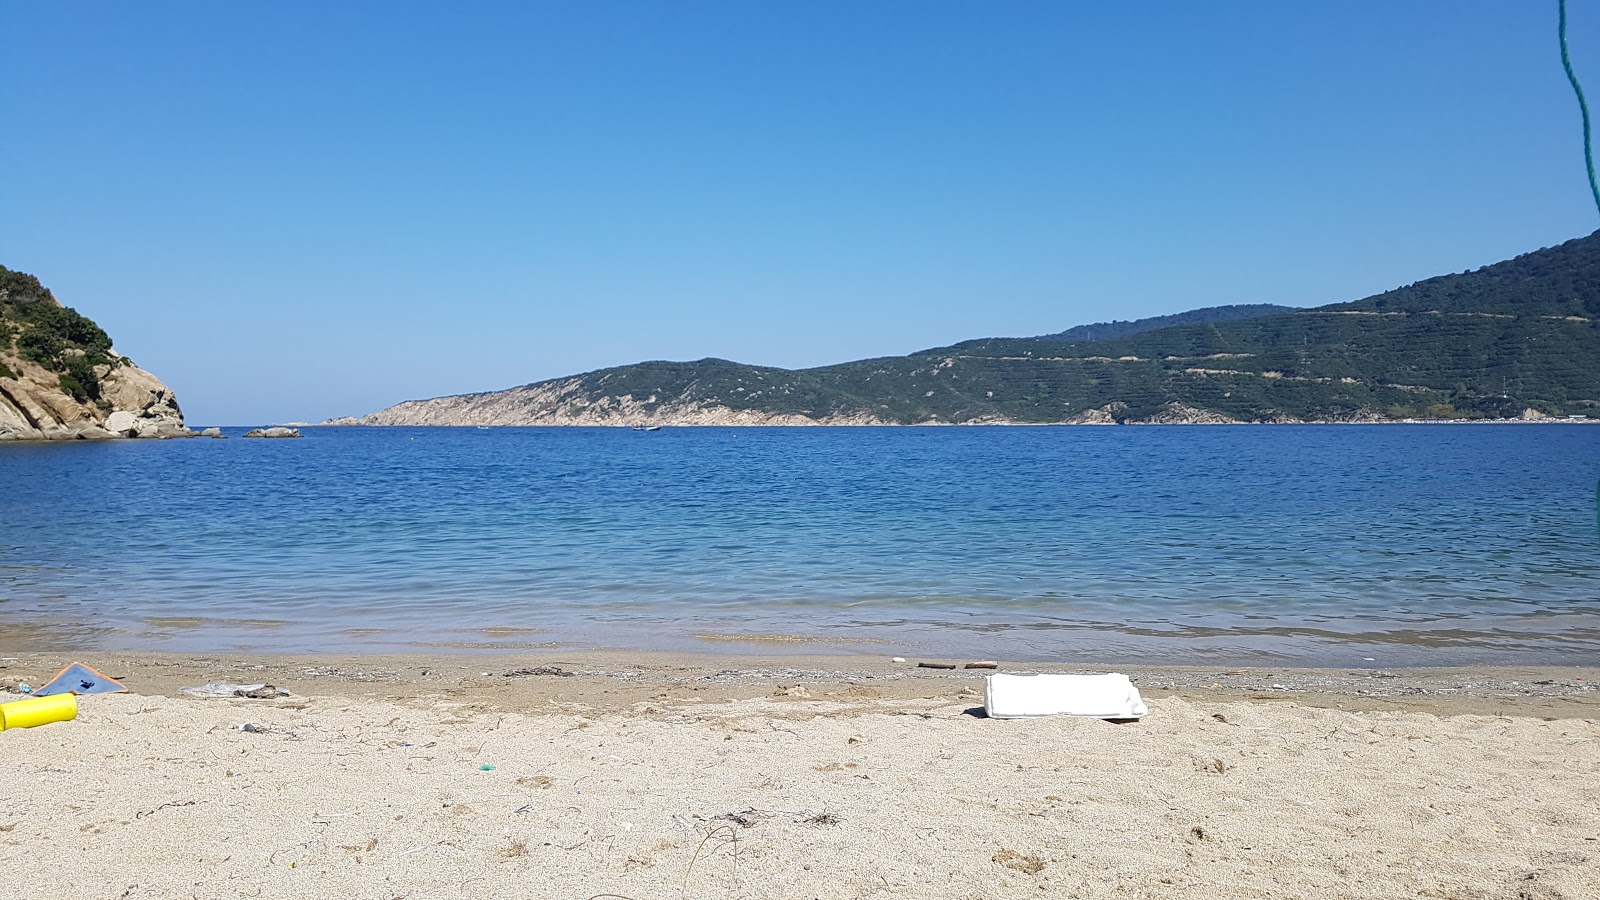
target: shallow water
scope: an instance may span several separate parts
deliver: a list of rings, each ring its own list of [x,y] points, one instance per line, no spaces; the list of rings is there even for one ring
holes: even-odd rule
[[[233,439],[0,447],[0,617],[15,645],[203,650],[371,650],[575,646],[839,652],[1193,662],[1265,658],[1308,664],[1400,665],[1481,662],[1600,662],[1600,540],[1595,525],[1600,429],[1592,426],[1356,426],[1023,428],[668,428],[647,434],[621,429],[311,428],[302,441]]]

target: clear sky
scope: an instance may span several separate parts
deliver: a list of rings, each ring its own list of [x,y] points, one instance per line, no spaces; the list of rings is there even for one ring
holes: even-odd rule
[[[1224,303],[1347,301],[1428,276],[1475,267],[1591,232],[1600,222],[1585,185],[1577,108],[1558,62],[1555,0],[1408,0],[1404,2],[746,2],[26,2],[1,0],[0,264],[33,273],[113,335],[119,348],[175,388],[192,424],[249,424],[369,412],[400,400],[499,388],[631,361],[715,356],[793,368],[891,354],[987,335],[1027,335]],[[1577,69],[1600,98],[1600,0],[1571,0],[1570,41]]]

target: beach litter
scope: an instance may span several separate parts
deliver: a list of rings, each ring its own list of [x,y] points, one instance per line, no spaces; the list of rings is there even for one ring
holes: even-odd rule
[[[64,694],[93,694],[127,692],[127,688],[119,682],[81,663],[73,662],[59,672],[47,683],[33,692],[37,696],[52,696]]]
[[[1138,690],[1124,673],[1108,673],[1095,675],[1044,674],[1027,676],[998,674],[986,676],[985,713],[989,718],[1021,718],[1051,715],[1067,715],[1121,720],[1142,718],[1149,711]]]
[[[697,814],[694,818],[706,823],[727,822],[748,829],[768,819],[786,819],[792,822],[817,826],[835,826],[841,823],[841,818],[825,809],[820,811],[806,810],[767,810],[750,807],[743,810],[721,814],[704,819]],[[706,827],[695,826],[691,823],[679,822],[690,827]]]
[[[952,670],[958,668],[958,664],[954,663],[930,662],[924,661],[918,663],[918,667],[922,668],[946,670]]]
[[[503,677],[551,676],[564,677],[572,677],[575,673],[553,666],[538,666],[521,668],[505,673]]]
[[[213,682],[205,685],[179,688],[181,694],[202,699],[233,698],[260,699],[274,699],[289,696],[289,692],[266,684],[241,684],[225,682]]]
[[[25,728],[74,719],[77,714],[76,694],[66,693],[49,697],[37,697],[0,704],[0,731],[16,728]]]
[[[270,685],[264,685],[251,689],[235,691],[235,696],[250,699],[275,699],[281,696],[287,696],[287,692]]]

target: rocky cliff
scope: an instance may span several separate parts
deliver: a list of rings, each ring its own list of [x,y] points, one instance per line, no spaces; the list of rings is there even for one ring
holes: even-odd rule
[[[892,424],[863,411],[835,411],[819,416],[736,409],[694,397],[690,391],[665,399],[654,393],[641,398],[628,394],[595,394],[581,376],[537,383],[500,391],[404,402],[369,415],[328,420],[327,425],[483,425],[646,426],[655,425],[696,426],[767,425],[871,425]]]
[[[174,393],[151,373],[141,369],[112,349],[110,338],[91,321],[62,305],[34,277],[0,267],[0,441],[190,437]]]
[[[59,387],[59,377],[40,366],[0,352],[0,363],[12,370],[12,377],[0,375],[0,441],[94,439],[190,436],[173,392],[151,373],[132,365],[106,366],[100,374],[101,396],[96,402],[80,402]]]

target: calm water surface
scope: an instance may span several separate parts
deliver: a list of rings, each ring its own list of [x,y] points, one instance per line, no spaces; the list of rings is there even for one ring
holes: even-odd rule
[[[320,650],[590,646],[728,650],[812,651],[1184,662],[1268,660],[1339,665],[1600,661],[1600,542],[1595,518],[1600,426],[1282,426],[1264,427],[666,429],[648,434],[616,429],[310,428],[300,441],[206,440],[0,447],[0,620],[17,643],[73,648]]]

